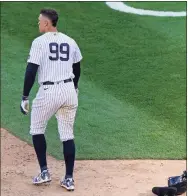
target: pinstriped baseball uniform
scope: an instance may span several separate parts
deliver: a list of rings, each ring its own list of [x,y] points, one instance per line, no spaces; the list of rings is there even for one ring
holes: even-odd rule
[[[49,32],[35,39],[32,43],[29,55],[28,62],[40,65],[39,66],[38,71],[38,82],[40,86],[37,94],[32,104],[31,118],[30,135],[42,134],[44,133],[49,119],[54,115],[56,116],[58,124],[58,129],[61,142],[62,141],[66,141],[74,138],[73,129],[76,112],[78,105],[78,100],[73,81],[65,83],[63,81],[71,78],[73,80],[74,76],[72,68],[73,63],[76,63],[82,60],[82,55],[78,46],[74,40],[66,35],[62,33],[58,32]],[[47,81],[54,82],[56,83],[53,85],[43,85],[43,83]]]

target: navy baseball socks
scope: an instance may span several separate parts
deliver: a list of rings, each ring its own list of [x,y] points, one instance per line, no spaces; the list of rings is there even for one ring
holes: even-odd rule
[[[75,157],[75,145],[74,140],[67,140],[69,141],[64,141],[63,144],[63,149],[65,164],[66,171],[65,178],[64,176],[60,182],[60,185],[68,191],[74,191],[75,187],[74,185],[73,174],[74,165]]]
[[[63,142],[63,149],[65,164],[66,169],[66,173],[65,178],[73,178],[73,173],[75,158],[75,145],[74,140],[70,140]]]
[[[46,153],[46,142],[44,134],[40,134],[38,135],[34,135],[32,136],[34,148],[37,156],[41,171],[42,173],[45,170],[47,170],[47,166]]]
[[[44,134],[40,134],[38,135],[33,135],[32,140],[33,138],[33,143],[35,151],[37,156],[41,171],[38,175],[33,178],[33,184],[37,185],[45,183],[45,184],[51,182],[51,177],[49,172],[47,168],[46,151],[46,142]]]
[[[33,135],[32,140],[33,138],[33,143],[35,151],[37,156],[41,171],[41,173],[33,179],[33,183],[35,184],[39,184],[49,182],[51,181],[51,178],[47,168],[46,151],[47,147],[45,138],[44,134],[40,134],[38,135]],[[65,164],[66,172],[64,179],[60,182],[62,187],[66,188],[69,191],[73,191],[74,189],[74,185],[73,174],[75,158],[75,145],[74,140],[69,140],[64,142],[63,143],[63,151]]]

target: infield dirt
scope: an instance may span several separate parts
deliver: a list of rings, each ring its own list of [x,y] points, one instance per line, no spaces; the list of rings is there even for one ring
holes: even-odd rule
[[[78,196],[153,196],[151,190],[153,186],[166,186],[168,177],[175,175],[180,175],[186,168],[186,160],[114,160],[104,161],[100,160],[96,161],[92,160],[88,161],[76,161],[75,166],[75,192],[67,192],[62,188],[59,185],[60,178],[64,175],[64,161],[59,161],[48,155],[48,163],[50,171],[52,175],[52,181],[50,185],[46,186],[36,186],[32,185],[32,177],[38,173],[39,169],[38,164],[33,147],[15,137],[5,130],[1,128],[1,195],[6,196],[63,196],[71,195]]]

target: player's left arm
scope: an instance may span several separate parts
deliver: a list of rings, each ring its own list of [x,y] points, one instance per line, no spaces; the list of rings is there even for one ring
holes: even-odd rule
[[[41,58],[41,47],[39,43],[34,40],[32,44],[28,60],[27,63],[28,61],[27,67],[25,73],[24,83],[22,99],[20,107],[22,113],[26,115],[29,111],[29,94],[32,88],[35,81],[36,76],[38,68],[40,64]]]
[[[75,88],[77,92],[78,95],[78,83],[80,76],[81,72],[81,68],[80,63],[83,58],[80,50],[76,42],[74,40],[74,50],[73,65],[73,72],[74,76],[75,76],[73,80]]]
[[[74,63],[73,66],[73,73],[75,77],[73,79],[75,89],[78,89],[78,83],[80,76],[81,71],[80,62],[76,62],[78,63]]]

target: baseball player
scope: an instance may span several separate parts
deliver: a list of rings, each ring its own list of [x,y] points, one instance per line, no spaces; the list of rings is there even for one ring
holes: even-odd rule
[[[20,108],[23,114],[27,115],[29,111],[29,94],[34,83],[37,72],[38,72],[38,82],[40,86],[37,94],[32,103],[30,133],[32,136],[33,145],[37,156],[41,171],[40,174],[33,179],[33,184],[39,184],[52,181],[51,180],[46,158],[46,147],[45,132],[47,124],[50,118],[55,115],[57,120],[59,136],[62,142],[66,171],[65,175],[60,182],[60,185],[70,191],[74,190],[74,185],[73,174],[75,158],[75,147],[73,129],[78,103],[78,83],[80,75],[80,62],[82,59],[82,55],[76,42],[68,36],[58,31],[56,27],[58,20],[58,15],[56,11],[52,9],[42,9],[38,19],[39,31],[44,34],[33,40],[32,44],[27,62],[28,63],[25,74],[23,93]]]

